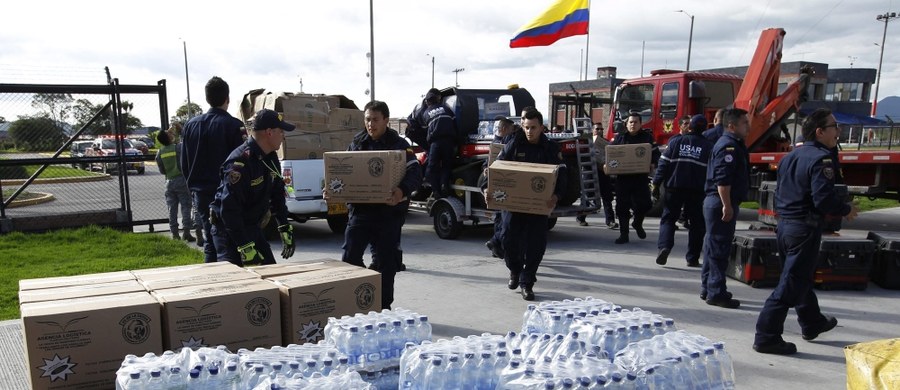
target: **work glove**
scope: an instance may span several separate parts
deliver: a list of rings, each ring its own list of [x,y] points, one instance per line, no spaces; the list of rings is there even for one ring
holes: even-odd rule
[[[278,230],[283,244],[283,249],[281,254],[282,258],[287,259],[293,255],[295,250],[295,246],[293,238],[293,227],[289,224],[286,224],[278,226]]]
[[[660,198],[660,191],[661,184],[652,184],[651,195],[652,200],[655,204]]]
[[[261,254],[259,254],[255,247],[255,243],[252,241],[244,245],[238,247],[238,250],[241,256],[241,259],[244,265],[252,265],[261,264],[263,259]]]

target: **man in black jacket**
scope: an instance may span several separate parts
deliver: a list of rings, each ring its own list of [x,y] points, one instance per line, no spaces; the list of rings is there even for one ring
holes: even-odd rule
[[[616,196],[616,211],[619,221],[620,236],[615,240],[616,244],[629,243],[629,217],[633,211],[634,221],[632,226],[641,240],[647,237],[642,224],[646,213],[652,206],[648,175],[644,173],[617,175],[615,184]],[[643,144],[649,144],[651,148],[651,163],[650,172],[654,172],[660,155],[659,150],[655,143],[651,132],[641,128],[642,119],[639,113],[633,111],[628,117],[626,123],[627,131],[616,135],[610,145]]]
[[[390,309],[393,301],[394,281],[397,270],[402,227],[409,204],[408,195],[419,187],[422,179],[419,165],[411,146],[394,130],[388,128],[389,109],[386,103],[379,101],[370,101],[364,108],[366,129],[355,136],[347,151],[403,150],[406,154],[406,170],[404,178],[398,186],[392,190],[390,199],[383,204],[353,203],[348,204],[349,220],[345,233],[344,251],[342,261],[364,268],[363,255],[367,245],[372,245],[373,262],[378,264],[377,269],[382,275],[382,308]]]
[[[533,288],[536,278],[536,274],[546,249],[548,228],[548,216],[504,211],[502,219],[503,227],[503,247],[505,251],[504,259],[510,272],[508,287],[513,290],[518,286],[524,299],[530,301],[535,299]],[[523,111],[522,125],[523,131],[516,132],[512,141],[507,144],[498,156],[498,160],[520,161],[524,162],[559,165],[554,193],[548,201],[548,207],[554,207],[563,194],[566,187],[566,174],[559,146],[544,135],[543,117],[539,111],[533,109]]]

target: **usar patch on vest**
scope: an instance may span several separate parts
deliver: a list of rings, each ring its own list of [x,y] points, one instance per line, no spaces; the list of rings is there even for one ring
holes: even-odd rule
[[[833,167],[828,166],[823,168],[823,174],[827,179],[832,180],[834,179],[834,175],[835,175]]]

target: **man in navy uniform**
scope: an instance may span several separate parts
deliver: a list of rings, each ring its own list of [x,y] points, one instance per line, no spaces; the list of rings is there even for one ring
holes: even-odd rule
[[[664,207],[661,216],[659,232],[657,264],[665,265],[674,243],[675,224],[682,212],[682,206],[688,219],[688,249],[686,257],[688,267],[698,267],[705,230],[702,208],[705,195],[705,177],[712,145],[701,133],[707,128],[707,120],[701,113],[690,118],[688,134],[680,134],[671,138],[665,151],[660,158],[658,168],[653,179],[654,193],[658,194],[660,186],[665,185]]]
[[[345,233],[342,261],[364,268],[363,255],[367,245],[372,245],[373,263],[378,263],[377,270],[382,276],[382,308],[390,309],[394,298],[394,282],[397,269],[402,227],[409,204],[408,196],[421,185],[421,170],[410,145],[394,129],[388,129],[389,109],[386,103],[379,101],[371,101],[364,106],[365,129],[355,136],[348,151],[402,150],[406,155],[406,171],[403,179],[397,187],[393,188],[389,199],[384,204],[348,203],[349,220]]]
[[[616,176],[615,189],[617,202],[615,211],[619,221],[620,236],[615,240],[616,244],[629,243],[629,218],[633,210],[634,220],[632,226],[640,239],[646,238],[646,234],[642,224],[646,213],[652,206],[648,174],[644,173],[637,174],[621,174]],[[650,172],[654,172],[659,159],[660,153],[658,148],[654,141],[652,132],[641,128],[642,119],[639,113],[631,112],[626,121],[627,132],[617,133],[610,145],[643,144],[651,144],[651,163]]]
[[[744,140],[749,130],[749,121],[746,111],[741,109],[728,109],[723,114],[723,134],[714,145],[707,169],[703,214],[706,230],[703,248],[704,260],[701,273],[701,297],[707,304],[728,308],[737,308],[741,304],[726,290],[725,272],[730,254],[740,205],[745,200],[749,187],[749,156]]]
[[[282,120],[281,114],[265,108],[257,113],[254,120],[252,136],[248,141],[232,151],[221,168],[221,181],[210,209],[213,224],[211,232],[219,261],[228,261],[240,266],[255,264],[274,264],[275,260],[262,229],[267,224],[270,215],[274,215],[278,223],[278,229],[283,245],[282,257],[286,259],[293,254],[294,248],[292,227],[289,223],[285,197],[285,185],[276,151],[284,140],[284,131],[293,131],[295,126]]]
[[[443,104],[440,92],[432,87],[426,94],[424,101],[426,106],[421,115],[421,124],[427,127],[427,134],[428,152],[425,171],[425,179],[432,189],[432,196],[436,199],[449,195],[450,190],[450,178],[453,162],[456,156],[458,146],[457,141],[458,136],[454,113],[450,108]]]
[[[180,155],[181,167],[201,221],[205,243],[204,248],[205,262],[216,262],[218,257],[210,235],[210,207],[220,182],[220,168],[232,151],[244,142],[243,123],[226,112],[229,102],[229,86],[223,79],[214,76],[207,83],[205,87],[206,100],[211,107],[208,111],[189,120],[182,129],[182,151]]]
[[[531,301],[535,299],[533,286],[536,281],[536,274],[546,249],[548,229],[548,216],[515,212],[503,211],[503,248],[505,252],[504,260],[510,273],[508,287],[513,290],[519,285],[524,300]],[[553,194],[547,202],[547,206],[553,208],[564,193],[566,186],[566,171],[558,145],[544,134],[543,115],[535,109],[529,109],[522,112],[522,131],[516,131],[511,141],[506,144],[498,156],[498,160],[518,161],[534,163],[559,165],[556,183]]]
[[[830,109],[818,109],[805,119],[802,129],[805,142],[783,158],[778,167],[778,183],[775,195],[775,210],[779,218],[776,231],[779,254],[784,264],[778,285],[766,301],[759,315],[753,348],[759,353],[782,354],[792,354],[797,351],[795,344],[782,340],[783,327],[789,308],[794,307],[797,314],[803,339],[809,341],[834,328],[838,324],[835,317],[822,315],[813,287],[814,276],[825,219],[829,215],[843,216],[849,221],[855,218],[859,210],[855,205],[845,203],[834,190],[835,179],[838,173],[836,161],[831,151],[837,144],[840,131]]]

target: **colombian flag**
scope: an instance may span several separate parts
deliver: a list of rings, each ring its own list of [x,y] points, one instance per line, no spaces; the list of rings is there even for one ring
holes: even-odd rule
[[[510,40],[510,48],[538,46],[548,46],[560,39],[571,36],[588,34],[589,14],[589,0],[556,0],[554,4],[543,13],[519,29],[515,37]]]

